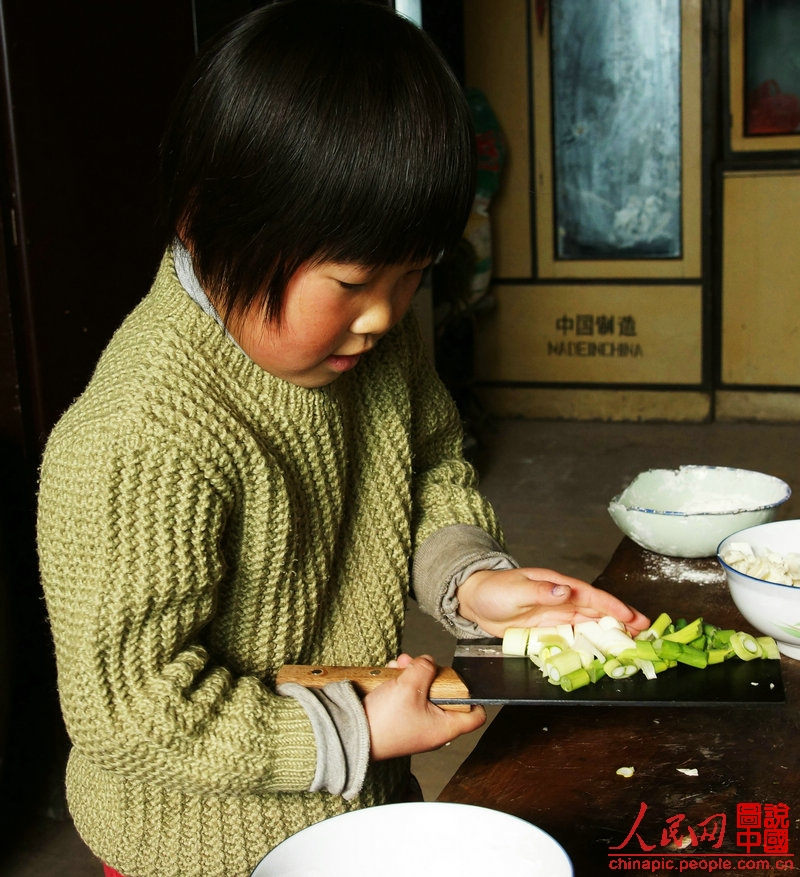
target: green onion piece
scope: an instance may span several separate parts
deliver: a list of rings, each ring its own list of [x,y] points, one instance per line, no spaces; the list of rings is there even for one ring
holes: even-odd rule
[[[604,668],[604,661],[599,659],[594,659],[585,669],[589,676],[591,682],[595,683],[604,676],[606,675]]]
[[[566,650],[548,658],[546,662],[546,667],[548,674],[553,681],[559,682],[562,677],[581,668],[581,662],[580,655],[576,652],[572,650]]]
[[[653,662],[658,660],[659,656],[656,651],[651,641],[636,641],[636,653],[639,658]]]
[[[616,659],[623,664],[631,664],[635,662],[639,656],[637,651],[634,649],[626,649],[616,655]]]
[[[568,692],[588,685],[591,680],[589,674],[585,668],[580,668],[561,677],[560,681],[560,685],[563,690]]]
[[[636,665],[643,674],[648,680],[653,680],[656,678],[657,674],[655,670],[653,662],[649,660],[641,658],[637,658],[635,662]]]
[[[762,652],[762,657],[766,659],[780,659],[780,653],[776,642],[772,637],[766,636],[762,636],[755,639],[761,648]]]
[[[702,618],[698,618],[678,629],[676,624],[676,631],[671,634],[667,634],[662,638],[665,640],[687,644],[698,638],[702,633],[702,628],[703,622]]]
[[[524,656],[527,650],[530,633],[530,628],[508,627],[505,632],[503,638],[502,650],[503,654],[515,656]]]
[[[637,673],[638,669],[635,664],[626,664],[617,659],[612,658],[605,662],[603,668],[606,674],[611,677],[617,679],[623,678]]]
[[[689,643],[692,647],[701,650],[706,650],[707,639],[705,635],[701,635],[701,636],[694,640]]]
[[[736,632],[732,629],[717,629],[712,636],[712,648],[721,648],[729,645],[731,636]]]
[[[708,649],[706,653],[708,658],[708,664],[715,664],[723,662],[734,655],[733,649],[728,647],[723,647],[721,648],[716,648]]]
[[[708,663],[707,653],[687,644],[682,646],[681,652],[676,657],[676,661],[698,668],[705,668]]]
[[[687,624],[687,620],[684,618],[678,618],[674,623],[674,628],[676,632],[684,628]]]
[[[669,640],[661,639],[655,641],[653,644],[655,650],[658,656],[667,661],[676,659],[681,650],[681,644]]]
[[[730,644],[737,656],[742,660],[747,661],[761,657],[761,647],[754,637],[742,631],[737,631],[731,637]]]
[[[555,656],[563,652],[563,649],[559,646],[554,644],[554,645],[545,646],[540,652],[538,656],[541,663],[547,663]]]
[[[663,611],[655,620],[650,627],[636,636],[636,639],[642,641],[650,641],[662,637],[667,629],[672,623],[670,616]]]

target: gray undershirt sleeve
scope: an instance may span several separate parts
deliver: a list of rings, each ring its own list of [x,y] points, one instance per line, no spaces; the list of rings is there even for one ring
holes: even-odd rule
[[[458,612],[457,588],[474,572],[485,569],[497,570],[518,568],[519,564],[503,550],[497,541],[480,528],[472,525],[458,524],[443,528],[433,534],[421,545],[414,558],[412,570],[412,587],[421,609],[436,618],[454,635],[460,638],[475,638],[491,636],[474,623],[463,618]]]
[[[317,747],[317,766],[310,792],[326,791],[350,800],[358,794],[363,783],[369,761],[370,743],[369,727],[362,704],[352,685],[348,682],[329,683],[320,689],[308,689],[296,683],[285,683],[277,687],[278,694],[294,698],[305,710],[311,723]]]

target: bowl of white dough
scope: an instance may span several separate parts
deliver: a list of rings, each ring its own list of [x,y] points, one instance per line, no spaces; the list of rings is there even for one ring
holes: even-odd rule
[[[800,520],[786,520],[761,525],[741,530],[725,538],[719,546],[717,556],[726,576],[731,597],[742,615],[761,633],[774,638],[781,653],[789,657],[800,660]]]
[[[350,812],[317,823],[290,837],[266,855],[253,872],[252,877],[406,877],[433,873],[439,877],[484,877],[491,874],[501,874],[505,877],[573,877],[573,868],[565,851],[550,835],[528,822],[496,810],[468,805],[432,802],[417,802],[379,806]]]
[[[642,547],[660,554],[686,558],[713,557],[721,540],[738,530],[775,520],[780,506],[792,496],[788,484],[775,476],[745,469],[700,465],[687,465],[674,469],[650,469],[639,474],[609,503],[608,511],[614,521],[625,534]]]

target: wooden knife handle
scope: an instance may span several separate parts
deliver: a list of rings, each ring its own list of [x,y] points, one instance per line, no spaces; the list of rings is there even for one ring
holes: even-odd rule
[[[358,667],[303,665],[283,665],[276,678],[276,685],[288,682],[294,682],[308,688],[320,688],[330,682],[350,681],[361,696],[365,695],[384,682],[398,675],[404,671],[396,668],[378,667]],[[432,684],[429,697],[432,701],[441,700],[464,700],[469,698],[469,691],[460,676],[450,668],[440,668]],[[439,703],[441,709],[460,711],[470,711],[471,707],[470,703]]]

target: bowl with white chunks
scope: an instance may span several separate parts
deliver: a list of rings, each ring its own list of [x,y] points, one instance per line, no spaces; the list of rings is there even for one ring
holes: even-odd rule
[[[718,547],[717,557],[725,573],[731,597],[741,613],[757,630],[775,639],[781,654],[800,661],[800,520],[786,520],[763,524],[738,531],[724,539]]]

